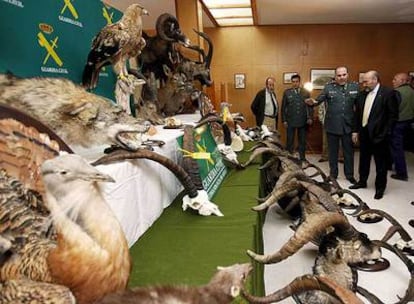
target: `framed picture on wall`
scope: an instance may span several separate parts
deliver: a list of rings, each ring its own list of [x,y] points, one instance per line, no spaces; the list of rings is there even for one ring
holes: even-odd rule
[[[291,82],[291,76],[298,74],[297,72],[286,72],[284,73],[283,74],[283,83],[286,84],[290,84]]]
[[[313,89],[323,89],[323,87],[335,77],[335,69],[321,69],[317,68],[315,69],[311,69],[310,72],[310,76],[311,82],[313,86]]]
[[[361,83],[363,82],[363,77],[365,73],[366,72],[359,72],[358,78],[358,82]]]
[[[245,89],[246,87],[246,77],[244,73],[236,73],[238,74],[234,74],[234,85],[235,89]]]

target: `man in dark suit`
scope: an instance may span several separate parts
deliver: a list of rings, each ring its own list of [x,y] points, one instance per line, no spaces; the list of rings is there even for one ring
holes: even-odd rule
[[[251,109],[256,119],[256,125],[259,127],[266,125],[270,131],[274,131],[277,129],[278,109],[278,105],[276,96],[274,92],[275,83],[275,79],[272,77],[268,77],[265,82],[266,87],[260,90],[256,95],[251,105]]]
[[[302,88],[301,89],[300,75],[296,74],[291,76],[292,88],[284,90],[281,113],[282,121],[287,133],[287,139],[286,148],[290,153],[294,153],[294,144],[295,134],[297,131],[298,143],[298,149],[300,160],[305,161],[306,141],[306,135],[307,125],[311,125],[313,120],[313,108],[307,105],[304,101],[310,97],[310,92]]]
[[[379,75],[377,71],[369,71],[364,74],[363,80],[363,84],[366,89],[358,97],[356,105],[356,127],[357,133],[352,133],[352,138],[355,144],[359,140],[360,146],[359,169],[359,182],[349,187],[351,189],[366,188],[370,169],[371,156],[373,156],[375,161],[376,171],[375,188],[376,190],[374,199],[380,199],[383,197],[387,182],[387,173],[390,160],[390,147],[389,143],[392,127],[398,117],[398,102],[396,96],[395,91],[380,84],[379,79]]]

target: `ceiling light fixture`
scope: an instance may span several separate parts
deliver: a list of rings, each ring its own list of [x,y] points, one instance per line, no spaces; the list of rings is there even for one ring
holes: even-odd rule
[[[233,26],[254,25],[254,14],[252,6],[252,2],[255,2],[255,0],[200,0],[205,9],[207,14],[216,26]]]

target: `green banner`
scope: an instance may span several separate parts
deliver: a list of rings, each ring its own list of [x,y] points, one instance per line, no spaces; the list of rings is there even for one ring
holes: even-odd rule
[[[51,77],[60,77],[67,78],[79,84],[81,83],[83,69],[87,59],[93,37],[106,25],[118,21],[122,15],[120,11],[106,6],[99,0],[80,1],[76,0],[0,0],[0,34],[3,42],[0,51],[0,72],[3,73],[8,71],[19,77],[32,77],[36,76]],[[94,92],[114,100],[114,92],[116,77],[110,65],[101,70],[98,86]]]
[[[211,199],[218,189],[218,188],[227,174],[227,169],[223,163],[221,155],[217,148],[216,142],[213,137],[209,126],[202,126],[204,127],[197,128],[194,133],[194,147],[195,151],[183,151],[184,157],[189,152],[195,152],[194,155],[197,160],[199,167],[200,176],[202,180],[203,186],[207,193],[209,198]],[[176,139],[182,148],[183,141],[183,137]]]

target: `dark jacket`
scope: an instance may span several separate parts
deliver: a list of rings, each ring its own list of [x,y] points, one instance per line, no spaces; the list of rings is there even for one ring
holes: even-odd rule
[[[359,90],[359,85],[355,82],[350,82],[343,86],[339,85],[335,82],[326,84],[321,93],[316,99],[319,104],[325,101],[326,111],[324,126],[326,132],[338,135],[348,134],[355,131],[354,121],[355,122],[354,108]]]
[[[265,115],[264,115],[266,99],[266,88],[264,88],[257,93],[251,105],[251,109],[256,119],[256,125],[259,126],[263,125],[263,123]],[[278,114],[276,110],[275,117],[276,121],[276,125],[277,127],[278,119]],[[276,99],[276,94],[275,97]]]
[[[285,90],[283,95],[282,104],[281,114],[282,118],[282,123],[287,122],[288,126],[297,128],[300,127],[304,127],[307,123],[308,120],[312,120],[313,116],[313,108],[309,106],[305,103],[305,99],[310,98],[310,93],[306,90],[301,87],[299,93],[296,92],[294,88]]]
[[[380,85],[372,106],[368,120],[367,127],[370,141],[375,144],[387,139],[391,133],[392,127],[398,118],[398,102],[396,92],[392,89]],[[356,131],[359,132],[362,127],[362,119],[366,96],[367,96],[368,92],[364,91],[359,94],[356,105]]]

